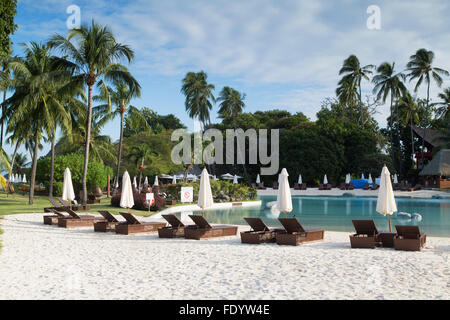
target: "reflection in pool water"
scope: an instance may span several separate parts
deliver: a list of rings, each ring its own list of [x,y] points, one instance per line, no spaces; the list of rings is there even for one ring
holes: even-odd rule
[[[373,219],[379,230],[388,230],[388,219],[376,212],[376,198],[360,197],[297,197],[293,196],[292,201],[294,210],[286,216],[291,217],[295,215],[306,228],[322,228],[332,231],[345,231],[350,232],[354,231],[351,219]],[[450,237],[450,200],[434,199],[418,199],[396,198],[397,205],[399,212],[418,213],[422,216],[422,221],[401,217],[396,214],[392,215],[392,226],[399,225],[418,225],[427,235]],[[232,209],[210,210],[205,211],[205,218],[212,223],[219,223],[245,225],[244,217],[260,217],[270,226],[280,226],[277,218],[285,215],[273,209],[266,209],[266,203],[277,200],[275,196],[261,196],[262,203],[260,207],[236,207]]]

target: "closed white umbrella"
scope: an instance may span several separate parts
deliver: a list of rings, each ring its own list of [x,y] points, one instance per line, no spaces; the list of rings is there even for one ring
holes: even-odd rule
[[[299,185],[302,184],[302,178],[301,173],[298,178],[298,183]]]
[[[229,180],[235,179],[234,178],[234,176],[229,173],[228,173],[221,175],[222,179]]]
[[[345,183],[348,184],[350,183],[350,174],[347,174],[346,177]]]
[[[155,176],[154,186],[155,184],[155,186],[159,186],[158,177],[159,176]]]
[[[144,181],[144,185],[148,185],[148,177],[146,176]]]
[[[260,184],[260,175],[258,174],[257,173],[256,184]]]
[[[397,207],[396,204],[393,190],[391,182],[390,175],[388,168],[384,166],[381,173],[380,183],[380,187],[379,189],[377,202],[376,211],[383,215],[388,215],[389,221],[389,230],[391,233],[391,224],[390,215],[397,211]]]
[[[10,183],[14,183],[15,181],[14,180],[14,176],[12,173],[9,177],[9,181]]]
[[[128,208],[128,210],[134,206],[133,190],[132,189],[131,183],[131,179],[127,171],[125,171],[125,172],[122,179],[122,189],[120,202],[120,206],[123,208]]]
[[[136,189],[137,187],[137,185],[136,176],[134,176],[133,181],[133,185]]]
[[[208,172],[205,167],[201,173],[200,182],[198,200],[198,206],[202,208],[202,216],[204,216],[204,209],[212,206],[214,202],[213,203],[213,199],[209,178]]]
[[[368,182],[369,184],[373,184],[373,180],[372,179],[371,174],[369,174]]]
[[[19,174],[16,174],[16,175],[15,179],[17,183],[20,183],[21,182],[21,178],[20,178]]]
[[[362,173],[361,178],[361,179],[365,179],[364,174],[365,173]]]
[[[71,204],[74,199],[75,201],[75,196],[71,177],[71,173],[68,167],[67,167],[64,172],[63,189],[62,199],[67,201],[69,202],[69,206],[70,210],[72,208]]]
[[[237,175],[234,175],[233,182],[233,184],[238,184],[238,179]]]
[[[398,179],[397,174],[394,174],[393,184],[394,182],[394,184],[398,184]]]
[[[172,180],[172,184],[176,184],[177,182],[176,175],[174,175]]]
[[[288,177],[289,176],[287,171],[284,167],[279,175],[280,179],[279,186],[277,197],[277,200],[276,207],[281,211],[285,213],[291,212],[293,208],[292,204],[292,200]]]
[[[22,183],[27,183],[26,177],[24,173],[23,175],[22,179]]]
[[[325,173],[323,180],[323,184],[328,184],[327,176]]]

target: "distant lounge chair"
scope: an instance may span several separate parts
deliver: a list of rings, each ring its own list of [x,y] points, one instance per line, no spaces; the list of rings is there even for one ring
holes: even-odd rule
[[[278,218],[285,230],[281,232],[276,232],[276,240],[277,244],[282,245],[296,245],[301,244],[305,242],[318,241],[323,240],[324,236],[324,229],[316,230],[305,230],[295,216],[294,218]]]
[[[257,187],[256,183],[251,183],[251,187],[255,189],[257,189]]]
[[[279,188],[278,182],[273,182],[273,189],[276,190]]]
[[[97,232],[102,232],[115,231],[115,226],[121,222],[115,218],[109,211],[99,211],[99,212],[105,219],[105,221],[99,221],[94,223],[94,231]]]
[[[90,210],[90,206],[88,205],[85,206],[77,204],[75,200],[74,199],[75,204],[72,205],[72,210],[76,211],[85,210],[87,211]],[[62,205],[62,206],[70,208],[69,203],[66,201],[61,198],[63,197],[58,197],[57,199]]]
[[[179,218],[174,214],[169,214],[161,216],[168,222],[170,226],[166,226],[159,228],[158,229],[158,234],[160,238],[173,238],[184,237],[185,233],[184,231],[185,227],[185,226]]]
[[[195,225],[185,227],[185,239],[194,239],[198,240],[206,238],[227,236],[231,236],[236,235],[237,231],[237,226],[227,225],[215,225],[213,226],[208,223],[205,218],[199,215],[188,215],[194,221]]]
[[[58,225],[59,227],[68,228],[85,227],[92,226],[95,222],[107,221],[103,218],[90,215],[79,215],[72,210],[68,208],[65,208],[65,211],[71,216],[69,217],[62,217],[58,218]]]
[[[369,183],[365,183],[365,184],[362,189],[365,190],[369,190],[370,188],[370,187]]]
[[[264,186],[264,182],[262,182],[258,184],[257,188],[261,190],[266,190],[266,187]]]
[[[318,190],[327,190],[324,188],[327,188],[323,185],[325,184],[319,184],[319,186]]]
[[[412,185],[408,183],[409,184],[407,184],[403,186],[402,186],[400,190],[403,191],[411,191],[412,187]]]
[[[373,220],[352,220],[356,233],[349,236],[350,238],[350,243],[352,248],[374,248],[380,245],[381,241],[378,231]]]
[[[296,182],[294,182],[294,190],[301,190],[301,186]]]
[[[117,234],[122,234],[127,235],[137,233],[156,232],[160,228],[166,226],[166,223],[156,222],[142,222],[136,219],[136,217],[130,213],[120,212],[121,215],[125,218],[126,222],[121,222],[115,226],[115,230]]]
[[[420,232],[419,226],[402,226],[396,225],[397,234],[394,238],[394,247],[396,250],[415,251],[419,251],[425,246],[426,240],[426,234]]]
[[[333,188],[332,184],[327,184],[323,187],[325,187],[325,190],[331,190]]]
[[[354,190],[354,187],[353,183],[350,182],[347,187],[347,190]]]
[[[307,190],[307,184],[306,183],[302,183],[300,187],[301,187],[301,190]]]
[[[341,183],[339,187],[340,190],[347,190],[347,185],[345,183]]]
[[[371,186],[370,190],[371,188],[371,190],[375,190],[379,189],[379,185],[375,183]]]
[[[271,229],[265,224],[261,218],[243,218],[250,226],[252,230],[243,232],[241,232],[241,242],[244,243],[254,244],[267,243],[274,243],[276,240],[276,233],[284,231],[283,229]]]

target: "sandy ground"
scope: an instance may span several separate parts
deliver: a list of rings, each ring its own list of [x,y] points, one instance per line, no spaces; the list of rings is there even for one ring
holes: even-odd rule
[[[325,232],[325,241],[294,247],[273,244],[255,245],[241,245],[239,236],[211,240],[159,239],[156,234],[124,235],[94,233],[91,228],[67,229],[42,225],[42,214],[7,215],[1,223],[4,230],[3,241],[3,250],[0,256],[0,299],[7,299],[450,299],[450,238],[428,238],[426,248],[420,252],[404,252],[391,249],[350,249],[347,232]]]

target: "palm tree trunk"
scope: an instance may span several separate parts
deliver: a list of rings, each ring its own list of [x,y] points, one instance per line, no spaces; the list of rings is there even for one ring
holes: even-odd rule
[[[393,96],[391,91],[391,96],[390,113],[390,131],[389,129],[390,135],[391,150],[393,165],[396,170],[397,168],[396,169],[395,159],[395,155],[393,141],[393,137],[392,133],[393,129],[392,127],[393,125],[393,114],[392,110],[393,104]]]
[[[30,180],[29,197],[29,203],[31,206],[34,202],[34,189],[36,176],[37,158],[39,146],[39,134],[35,132],[35,143],[33,156],[32,165],[32,171]]]
[[[50,173],[49,190],[49,197],[52,197],[53,195],[53,191],[54,173],[54,169],[55,151],[55,146],[56,130],[56,126],[55,128],[52,136],[51,147],[51,169]]]
[[[363,117],[362,104],[361,89],[361,84],[359,81],[359,95],[360,111],[360,121],[362,127],[363,124]]]
[[[89,156],[89,151],[91,131],[92,111],[92,89],[93,85],[89,85],[88,88],[88,114],[86,126],[86,137],[85,146],[84,163],[82,179],[82,204],[86,206],[87,200],[87,175]]]
[[[422,141],[422,153],[421,166],[423,170],[424,164],[424,144],[426,136],[427,123],[425,123],[423,136]],[[430,81],[428,81],[427,90],[427,101],[425,117],[425,122],[427,122],[428,117],[429,99]]]
[[[402,156],[400,140],[400,130],[399,115],[398,104],[399,98],[397,97],[395,108],[396,106],[396,114],[397,129],[396,131],[397,139],[398,153],[397,152],[399,168],[400,175],[402,171]]]
[[[0,140],[0,147],[4,146],[3,145],[3,138],[4,126],[4,122],[1,123]],[[4,90],[3,98],[3,102],[5,102],[6,98],[6,94],[7,92],[8,91]],[[3,105],[2,107],[2,116],[4,115],[5,111],[6,108]]]
[[[413,123],[412,119],[413,115],[411,115],[410,124],[411,141],[412,151],[412,161],[414,165],[414,144],[413,129],[412,130]]]
[[[115,182],[114,187],[114,189],[119,179],[120,170],[120,166],[122,150],[123,136],[124,118],[124,114],[125,113],[121,112],[120,135],[119,144],[118,150],[117,163]]]
[[[139,192],[141,189],[141,185],[142,175],[142,171],[140,168],[139,172],[140,171],[139,177],[138,188]],[[141,163],[141,167],[145,166],[144,165],[144,158],[142,158]]]

